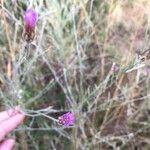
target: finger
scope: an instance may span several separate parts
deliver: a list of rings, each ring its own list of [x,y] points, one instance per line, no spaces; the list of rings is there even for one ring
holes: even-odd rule
[[[0,150],[12,150],[13,147],[15,143],[15,140],[13,139],[8,139],[4,141],[2,141],[4,142],[0,144]]]
[[[10,132],[14,129],[21,123],[22,123],[25,116],[22,114],[18,114],[14,116],[13,116],[10,118],[2,122],[1,121],[0,128],[0,141]]]
[[[16,106],[16,107],[2,112],[0,112],[0,122],[7,119],[12,116],[16,115],[16,114],[20,113],[21,109],[20,106]]]

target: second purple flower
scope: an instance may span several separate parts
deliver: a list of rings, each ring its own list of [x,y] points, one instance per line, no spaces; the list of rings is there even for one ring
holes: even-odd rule
[[[59,117],[58,118],[59,123],[66,126],[72,126],[74,124],[75,120],[74,114],[71,112],[67,112],[69,113],[66,113],[63,115]]]

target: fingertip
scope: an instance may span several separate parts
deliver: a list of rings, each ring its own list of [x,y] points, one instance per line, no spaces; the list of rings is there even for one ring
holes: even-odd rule
[[[18,115],[14,116],[14,120],[17,120],[15,122],[17,123],[15,124],[19,124],[23,123],[24,119],[25,119],[25,115],[23,114],[16,114]],[[13,120],[12,119],[12,121],[13,121]]]
[[[15,106],[15,107],[2,112],[0,112],[0,122],[8,119],[11,117],[12,117],[18,114],[23,114],[23,113],[20,106],[18,105],[19,106]]]
[[[15,106],[16,113],[17,111],[19,113],[21,110],[21,106],[19,105]]]
[[[4,138],[5,136],[19,125],[22,124],[25,117],[23,114],[18,114],[14,116],[13,116],[10,118],[2,122],[0,128],[0,140]]]
[[[0,146],[0,150],[12,150],[13,147],[15,143],[15,140],[13,139],[6,139],[5,142],[4,140]]]

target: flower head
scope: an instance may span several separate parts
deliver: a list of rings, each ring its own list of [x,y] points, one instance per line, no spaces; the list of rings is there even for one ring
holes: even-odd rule
[[[38,19],[38,15],[37,12],[36,12],[32,9],[27,9],[24,16],[24,21],[26,33],[27,32],[34,30],[35,27]]]
[[[150,67],[146,67],[147,76],[150,76]]]
[[[74,124],[75,120],[74,114],[71,112],[67,112],[69,113],[66,113],[59,117],[58,118],[59,123],[66,126],[72,126]]]

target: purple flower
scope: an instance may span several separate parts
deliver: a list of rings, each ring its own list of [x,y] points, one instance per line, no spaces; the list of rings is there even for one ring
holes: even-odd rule
[[[59,117],[58,118],[59,123],[66,126],[72,126],[74,124],[75,120],[74,114],[71,112],[67,112],[69,113],[66,113]]]
[[[146,67],[146,71],[148,76],[150,77],[150,67]]]
[[[25,28],[26,32],[30,32],[30,31],[34,30],[35,27],[38,19],[38,16],[37,12],[36,12],[32,9],[27,9],[24,16],[24,20]]]

